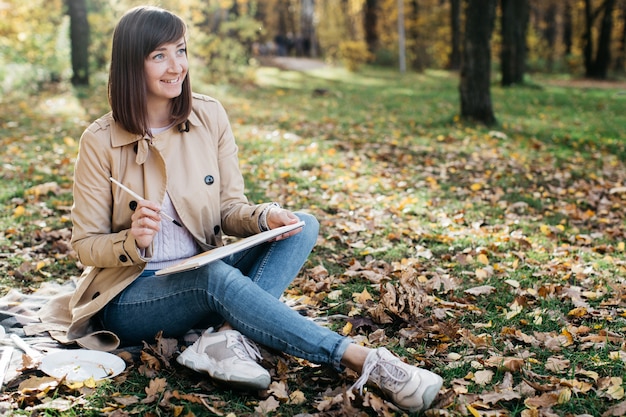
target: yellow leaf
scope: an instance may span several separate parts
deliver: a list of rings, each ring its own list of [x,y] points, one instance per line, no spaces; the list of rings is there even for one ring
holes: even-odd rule
[[[13,216],[14,218],[18,218],[24,215],[25,213],[25,207],[21,205],[14,209]]]
[[[618,243],[617,247],[618,251],[623,252],[625,251],[626,247],[626,246],[625,242],[622,241]]]
[[[364,289],[361,293],[353,293],[353,298],[356,303],[360,304],[364,304],[368,301],[373,299],[367,290],[368,289]]]
[[[485,265],[489,265],[489,261],[487,256],[486,255],[481,253],[482,254],[479,254],[477,258],[478,262],[479,262]]]
[[[66,146],[70,147],[74,147],[76,146],[76,142],[75,141],[72,137],[66,136],[63,140]]]
[[[75,382],[71,382],[65,381],[64,384],[66,386],[71,390],[77,390],[83,387],[83,382],[81,381]]]
[[[472,415],[472,416],[477,417],[481,417],[481,415],[475,408],[468,404],[467,406],[466,406],[468,410]]]
[[[46,262],[44,261],[39,261],[36,266],[36,270],[38,271],[45,267],[46,266]]]
[[[564,388],[559,392],[558,397],[558,404],[564,404],[570,401],[571,399],[571,390],[568,388]]]
[[[95,388],[97,384],[94,378],[92,377],[89,378],[83,381],[83,385],[88,388]]]
[[[523,308],[523,306],[519,305],[515,300],[512,305],[510,307],[510,311],[506,313],[506,318],[509,320],[513,318],[522,312]]]
[[[482,184],[478,183],[473,183],[470,187],[471,190],[473,191],[477,191],[481,190],[482,186]]]
[[[585,316],[587,313],[587,309],[583,307],[578,307],[573,309],[568,312],[568,316],[574,317],[578,317],[579,318]]]
[[[343,328],[342,331],[343,334],[347,336],[348,335],[351,333],[353,327],[351,322],[347,322]]]

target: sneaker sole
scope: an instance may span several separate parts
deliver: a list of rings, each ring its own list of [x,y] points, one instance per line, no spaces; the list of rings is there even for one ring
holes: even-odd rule
[[[254,378],[244,380],[240,379],[234,379],[224,372],[219,370],[215,363],[208,356],[199,354],[188,348],[179,355],[176,360],[180,364],[197,372],[205,373],[215,380],[232,387],[244,390],[263,390],[268,388],[271,382],[271,378],[269,374],[265,375],[260,375]]]

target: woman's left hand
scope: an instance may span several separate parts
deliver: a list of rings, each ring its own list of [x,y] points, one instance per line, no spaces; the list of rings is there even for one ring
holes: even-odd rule
[[[281,208],[271,208],[267,215],[267,223],[271,230],[283,226],[296,223],[300,220],[295,214],[288,210]],[[285,239],[298,233],[303,229],[301,228],[297,228],[293,230],[279,236],[274,240],[280,240]]]

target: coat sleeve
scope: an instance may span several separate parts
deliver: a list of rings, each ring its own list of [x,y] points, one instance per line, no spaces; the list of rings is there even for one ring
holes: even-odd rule
[[[145,259],[141,257],[129,228],[118,230],[113,230],[112,223],[114,204],[112,193],[112,186],[109,179],[111,175],[111,149],[109,135],[91,125],[83,134],[80,141],[78,155],[75,167],[73,193],[72,220],[73,224],[72,245],[83,265],[103,268],[128,266],[145,263]]]

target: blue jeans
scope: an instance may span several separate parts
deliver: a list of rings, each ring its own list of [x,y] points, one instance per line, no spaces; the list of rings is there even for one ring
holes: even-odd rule
[[[162,330],[165,337],[180,337],[193,328],[206,328],[226,321],[234,328],[257,343],[316,363],[329,364],[339,369],[341,359],[351,340],[317,324],[293,310],[278,299],[297,275],[304,264],[317,239],[319,224],[313,216],[303,213],[296,213],[306,224],[300,233],[283,240],[265,243],[194,270],[163,276],[155,276],[153,271],[146,271],[104,308],[98,316],[104,328],[117,334],[125,345],[139,345],[143,341],[153,341],[156,334]]]

